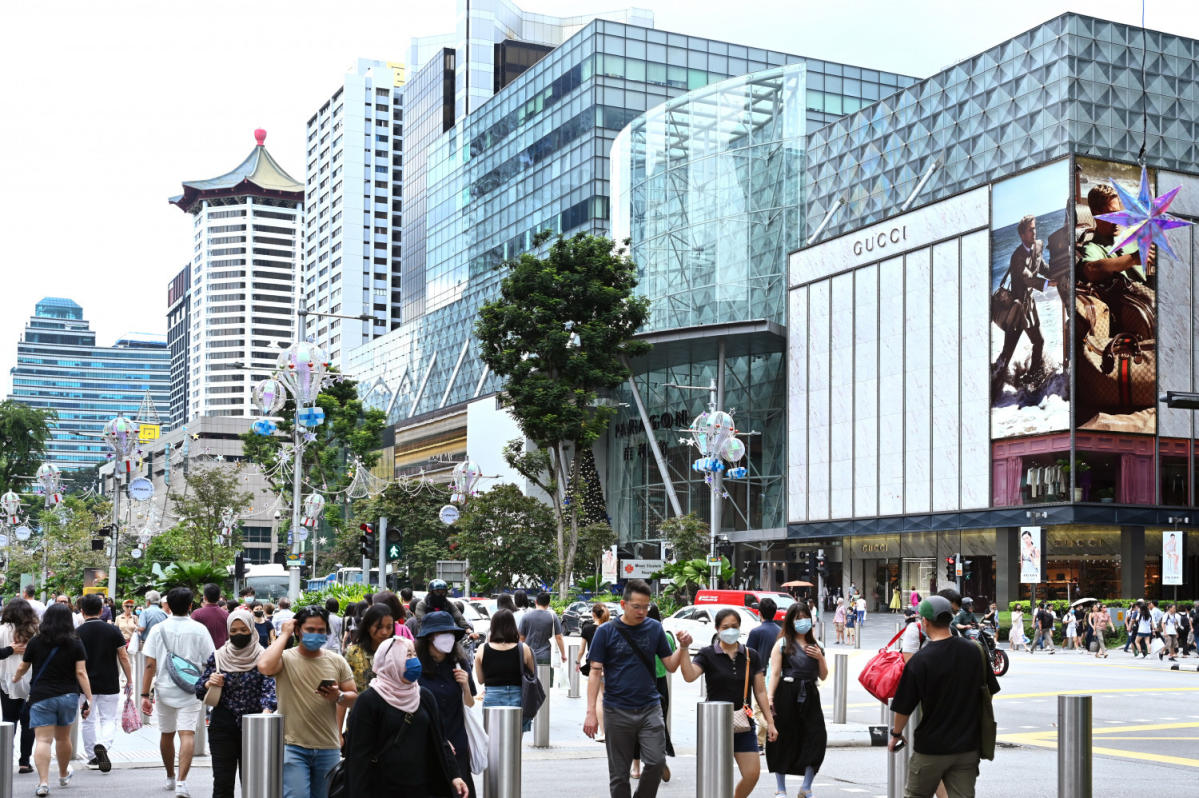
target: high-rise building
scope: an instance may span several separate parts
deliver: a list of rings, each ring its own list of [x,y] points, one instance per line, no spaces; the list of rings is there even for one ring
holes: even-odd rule
[[[245,160],[228,173],[211,179],[183,182],[184,193],[169,200],[194,218],[193,253],[190,268],[189,304],[190,326],[186,338],[189,361],[175,376],[186,375],[186,396],[178,406],[188,417],[253,415],[252,392],[253,380],[272,371],[281,348],[294,340],[295,286],[298,268],[297,241],[302,221],[304,186],[284,171],[264,147],[266,131],[255,130],[257,145]]]
[[[334,365],[340,364],[343,353],[389,331],[400,323],[401,192],[403,179],[403,88],[405,76],[403,64],[361,59],[308,121],[305,207],[302,252],[303,275],[302,299],[310,312],[300,338],[311,337],[325,349]],[[368,317],[364,320],[344,319],[318,313]]]
[[[190,331],[191,319],[191,294],[190,289],[191,263],[183,267],[168,285],[167,319],[168,323],[167,343],[170,351],[170,394],[169,417],[172,428],[178,428],[188,420],[188,406],[187,399]]]
[[[135,419],[148,391],[159,413],[168,407],[170,356],[162,336],[127,333],[111,347],[100,347],[80,305],[67,298],[47,297],[38,302],[17,347],[17,365],[11,370],[13,386],[9,399],[37,408],[54,410],[58,415],[46,448],[46,460],[64,469],[85,468],[105,462],[108,450],[100,436],[103,425],[119,413]]]

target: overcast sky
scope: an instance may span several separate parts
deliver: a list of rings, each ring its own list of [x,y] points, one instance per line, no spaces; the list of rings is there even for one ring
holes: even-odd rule
[[[304,124],[357,56],[404,61],[409,37],[453,31],[455,0],[337,0],[259,0],[253,2],[154,0],[39,0],[4,3],[0,16],[0,77],[6,109],[0,129],[0,232],[4,246],[6,288],[0,292],[0,383],[7,394],[17,341],[37,301],[44,296],[67,296],[82,305],[102,346],[128,331],[165,332],[166,283],[190,257],[191,228],[186,215],[166,202],[184,180],[214,177],[236,166],[253,148],[253,128],[268,129],[267,147],[293,176],[303,181]],[[643,0],[634,4],[654,11],[658,28],[925,77],[1069,9],[1139,25],[1141,9],[1132,2],[1020,0],[988,4],[955,0],[860,0],[844,3],[807,0]],[[1199,13],[1187,10],[1194,0],[1149,0],[1147,26],[1199,39]],[[524,9],[564,16],[623,6],[620,0],[524,0]]]

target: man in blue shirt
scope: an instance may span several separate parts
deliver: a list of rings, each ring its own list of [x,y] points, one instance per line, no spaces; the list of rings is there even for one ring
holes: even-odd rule
[[[747,641],[747,646],[758,653],[760,662],[765,666],[771,661],[771,652],[780,635],[781,628],[774,620],[777,610],[777,603],[772,599],[767,597],[760,600],[757,608],[761,618],[761,624],[750,632]],[[767,726],[760,707],[755,707],[755,718],[757,722],[759,747],[764,748],[766,742]],[[769,675],[766,681],[769,685]]]
[[[166,613],[160,608],[161,594],[157,591],[151,590],[146,593],[146,608],[142,611],[138,628],[140,636],[140,642],[143,649],[149,637],[150,631],[156,624],[166,620]]]
[[[640,742],[642,771],[637,794],[640,798],[655,798],[665,765],[665,724],[656,683],[655,655],[659,656],[668,671],[675,672],[683,656],[688,656],[692,637],[684,631],[677,635],[678,649],[672,653],[661,624],[647,616],[652,596],[648,584],[639,578],[626,583],[622,603],[623,616],[598,626],[589,648],[588,704],[583,730],[588,737],[595,737],[598,727],[596,704],[602,678],[604,685],[604,715],[611,798],[631,798],[629,775],[635,744]]]

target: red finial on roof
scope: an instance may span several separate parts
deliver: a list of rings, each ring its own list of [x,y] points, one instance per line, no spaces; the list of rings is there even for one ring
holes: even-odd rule
[[[265,129],[259,128],[254,131],[254,135],[258,145],[263,147],[267,133]]]

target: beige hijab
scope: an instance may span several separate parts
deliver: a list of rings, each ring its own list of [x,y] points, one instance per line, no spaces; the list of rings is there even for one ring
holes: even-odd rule
[[[238,608],[229,614],[227,621],[227,629],[231,632],[232,623],[236,620],[241,620],[251,632],[251,643],[243,648],[235,648],[230,639],[220,648],[216,651],[214,657],[218,672],[241,672],[253,670],[256,666],[259,655],[263,652],[251,613],[243,608]]]

